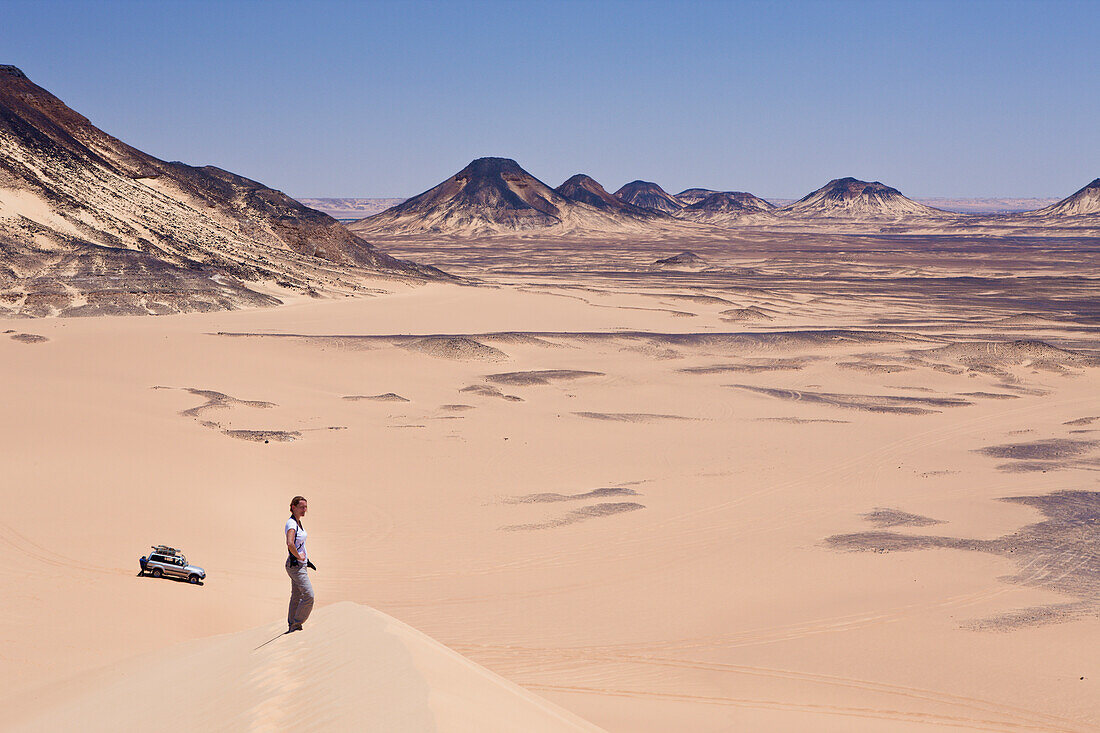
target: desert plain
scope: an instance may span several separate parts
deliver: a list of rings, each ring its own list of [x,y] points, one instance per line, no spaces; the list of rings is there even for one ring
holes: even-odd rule
[[[719,731],[1096,730],[1099,726],[1100,357],[1097,244],[1095,238],[816,233],[759,230],[698,237],[372,237],[389,254],[437,266],[462,280],[421,284],[380,279],[355,297],[286,297],[281,307],[141,317],[0,320],[5,490],[0,568],[6,614],[0,637],[5,727],[21,730],[208,726],[229,729],[460,729],[462,704],[497,710],[500,730]],[[318,608],[304,632],[280,638],[288,589],[280,531],[292,495],[304,494]],[[519,687],[480,687],[454,699],[432,697],[431,675],[462,677],[434,657],[426,674],[415,649],[437,642]],[[173,544],[209,573],[203,586],[137,577],[137,559],[156,543]],[[384,718],[381,701],[425,713],[408,699],[420,693],[449,719]],[[376,627],[389,629],[389,648],[359,636]],[[415,669],[407,683],[392,689],[394,669]],[[695,256],[656,266],[685,249]],[[390,666],[361,676],[379,658]]]

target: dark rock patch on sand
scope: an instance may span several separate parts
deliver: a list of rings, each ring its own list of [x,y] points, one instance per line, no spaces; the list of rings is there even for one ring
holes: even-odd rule
[[[692,374],[712,374],[733,372],[738,373],[756,373],[772,371],[799,370],[804,368],[808,360],[795,358],[758,358],[756,359],[747,359],[740,363],[717,364],[705,366],[682,368],[680,372]]]
[[[503,361],[509,358],[506,353],[494,347],[483,344],[471,338],[463,336],[431,336],[399,344],[402,348],[436,358],[463,361]]]
[[[503,393],[499,388],[489,385],[470,385],[459,390],[461,393],[471,393],[483,396],[500,398],[507,401],[520,402],[524,401],[521,397],[514,395]]]
[[[1055,591],[1079,599],[1077,603],[1057,604],[1021,610],[970,623],[969,628],[988,630],[1009,630],[1014,628],[1061,622],[1082,616],[1100,614],[1100,491],[1060,491],[1043,496],[1006,497],[1000,500],[1035,508],[1045,516],[1044,520],[1024,526],[1015,532],[990,540],[985,540],[940,536],[922,536],[880,531],[835,535],[826,539],[828,545],[840,550],[887,552],[942,548],[983,552],[1011,558],[1019,568],[1018,574],[1004,578],[1008,582]]]
[[[1097,441],[1055,438],[1036,441],[989,446],[975,451],[981,454],[997,458],[1009,458],[1011,462],[998,465],[997,470],[1014,473],[1038,472],[1078,467],[1093,467],[1100,464],[1097,460],[1083,457],[1100,445]]]
[[[517,386],[547,385],[557,381],[570,381],[586,377],[605,376],[600,372],[577,370],[534,370],[530,371],[512,372],[486,375],[485,380],[496,383]]]
[[[755,306],[744,308],[730,309],[723,311],[719,314],[725,322],[735,322],[770,321],[775,318],[762,309]]]
[[[786,417],[764,417],[755,419],[759,421],[779,422],[795,424],[820,423],[850,424],[851,421],[834,419],[810,418]]]
[[[228,409],[234,406],[241,406],[262,409],[268,409],[278,406],[274,403],[260,400],[242,400],[217,391],[192,388],[179,388],[196,396],[204,398],[205,402],[199,405],[180,412],[181,416],[197,418],[209,410]],[[153,389],[174,389],[176,388],[158,386]]]
[[[941,521],[927,517],[906,512],[896,509],[880,507],[860,516],[864,519],[881,528],[900,526],[928,526],[942,523]]]
[[[869,372],[870,373],[892,373],[906,371],[912,371],[914,367],[898,364],[885,364],[870,362],[856,361],[854,362],[839,362],[835,365],[844,369]]]
[[[666,421],[679,421],[694,420],[694,418],[676,415],[647,413],[608,413],[583,411],[572,413],[575,415],[586,418],[606,421],[640,423]]]
[[[222,430],[225,435],[235,438],[255,442],[290,442],[296,440],[301,437],[301,433],[297,431],[267,430],[235,430]]]
[[[10,336],[11,339],[18,342],[31,344],[36,343],[42,343],[50,340],[46,337],[41,335],[28,333],[16,333]]]
[[[351,395],[342,397],[343,400],[352,401],[365,401],[388,402],[410,402],[410,400],[395,393],[390,392],[382,394],[368,396],[362,395]]]
[[[639,493],[631,489],[614,487],[616,488],[601,488],[586,492],[574,494],[548,493],[540,493],[511,497],[507,497],[503,502],[508,503],[551,503],[582,500],[620,496],[635,496]]]
[[[930,407],[954,407],[971,405],[971,402],[956,398],[932,398],[908,396],[822,393],[799,390],[768,388],[737,384],[726,385],[726,386],[762,394],[784,400],[830,405],[836,407],[882,413],[910,414],[917,415],[938,412]]]
[[[690,301],[704,304],[723,305],[732,305],[732,302],[724,298],[717,296],[702,294],[692,294],[669,292],[663,292],[661,293],[641,293],[647,297]]]
[[[1047,439],[1037,441],[991,446],[975,450],[975,452],[994,457],[1021,460],[1054,460],[1078,457],[1089,452],[1099,444],[1094,441],[1090,441],[1063,439]]]
[[[1092,356],[1075,351],[1060,348],[1039,340],[1017,340],[1009,342],[963,342],[912,353],[918,360],[954,362],[975,371],[998,374],[1001,367],[1016,366],[1027,366],[1048,371],[1061,372],[1071,368],[1098,366],[1098,360]]]
[[[634,502],[619,502],[615,503],[602,503],[572,510],[560,517],[542,522],[525,524],[510,525],[501,527],[502,530],[511,531],[547,529],[572,524],[596,517],[603,517],[621,513],[645,509],[644,505]]]

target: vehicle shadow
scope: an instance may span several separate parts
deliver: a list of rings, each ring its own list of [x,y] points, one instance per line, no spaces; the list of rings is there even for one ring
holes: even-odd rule
[[[203,586],[205,581],[201,580],[193,583],[187,578],[180,578],[163,575],[156,579],[164,580],[170,580],[174,582],[192,585]],[[140,571],[135,577],[156,578],[151,573]]]

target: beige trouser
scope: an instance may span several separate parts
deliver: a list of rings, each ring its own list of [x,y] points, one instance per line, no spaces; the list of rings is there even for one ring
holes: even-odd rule
[[[291,580],[291,594],[288,612],[288,628],[300,627],[308,619],[314,604],[314,592],[308,574],[306,563],[301,563],[292,568],[288,560],[286,567],[286,571]]]

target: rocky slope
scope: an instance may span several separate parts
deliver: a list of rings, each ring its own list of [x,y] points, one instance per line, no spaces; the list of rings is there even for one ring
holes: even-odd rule
[[[156,159],[103,132],[14,67],[0,65],[0,314],[27,316],[174,313],[279,304],[277,292],[355,291],[365,276],[434,277],[442,274],[383,254],[325,214],[306,207],[282,193],[213,166],[197,167]]]
[[[849,177],[834,180],[795,202],[776,211],[785,216],[804,218],[856,218],[889,219],[936,216],[944,213],[930,207],[907,198],[897,190],[878,182],[868,182]]]
[[[1100,215],[1100,178],[1097,178],[1070,196],[1056,203],[1032,212],[1027,212],[1027,216],[1056,218]]]
[[[649,215],[628,205],[617,205],[599,195],[606,192],[589,177],[575,177],[562,186],[577,198],[568,197],[529,174],[512,159],[488,157],[475,160],[453,176],[434,187],[386,211],[351,224],[352,231],[366,233],[405,234],[434,233],[459,236],[476,236],[515,232],[602,233],[634,230],[644,226]]]

